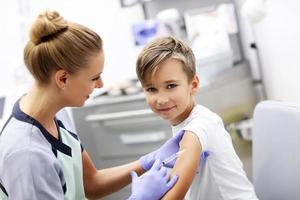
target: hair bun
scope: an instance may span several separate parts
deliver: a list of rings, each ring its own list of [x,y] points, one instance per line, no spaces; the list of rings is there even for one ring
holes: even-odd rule
[[[64,31],[68,28],[68,22],[61,17],[57,11],[46,11],[42,13],[41,13],[33,24],[30,30],[30,39],[34,44],[38,44],[42,42],[47,41],[52,38],[53,38],[58,34]]]

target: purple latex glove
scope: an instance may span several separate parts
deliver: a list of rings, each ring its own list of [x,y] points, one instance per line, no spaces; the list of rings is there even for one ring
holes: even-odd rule
[[[175,136],[170,139],[157,150],[153,152],[147,154],[143,156],[139,159],[139,161],[143,169],[147,171],[151,168],[155,160],[158,159],[163,160],[173,154],[179,151],[179,143],[181,140],[184,134],[184,130],[180,130]],[[176,159],[170,162],[166,165],[164,166],[171,168],[174,166]]]
[[[173,176],[169,181],[169,176],[166,168],[162,167],[162,163],[159,159],[154,162],[154,163],[151,169],[147,172],[141,177],[138,177],[135,171],[131,171],[132,183],[132,193],[128,200],[158,200],[170,189],[171,189],[178,179],[178,176]]]

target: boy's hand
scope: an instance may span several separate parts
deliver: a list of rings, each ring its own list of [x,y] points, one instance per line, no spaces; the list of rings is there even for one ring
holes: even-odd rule
[[[139,159],[141,165],[144,170],[148,171],[152,166],[156,159],[164,160],[166,158],[175,153],[179,151],[179,144],[184,134],[184,130],[182,130],[170,139],[157,150],[143,156]],[[174,166],[176,159],[166,165],[166,167],[170,167],[171,168]]]

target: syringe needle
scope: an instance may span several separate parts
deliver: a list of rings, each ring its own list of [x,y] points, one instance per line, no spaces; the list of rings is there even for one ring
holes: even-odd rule
[[[179,155],[185,151],[185,149],[179,151],[178,152],[173,154],[162,161],[162,164],[165,165],[170,162],[177,158]]]

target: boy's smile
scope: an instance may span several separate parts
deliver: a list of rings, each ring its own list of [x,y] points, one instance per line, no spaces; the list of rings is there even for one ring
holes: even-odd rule
[[[176,107],[174,106],[171,107],[161,108],[156,109],[160,112],[167,112]]]
[[[176,59],[170,58],[165,61],[158,66],[156,71],[152,74],[149,73],[146,77],[145,82],[143,86],[146,97],[147,102],[152,110],[156,113],[161,117],[169,121],[173,126],[183,121],[189,114],[193,108],[195,103],[193,97],[196,92],[198,88],[199,82],[197,77],[195,76],[192,81],[189,82],[186,74],[183,69],[183,65],[182,62]]]

